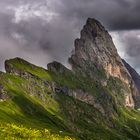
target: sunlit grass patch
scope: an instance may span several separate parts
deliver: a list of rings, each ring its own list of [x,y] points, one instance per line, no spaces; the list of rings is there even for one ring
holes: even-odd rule
[[[0,138],[4,140],[6,139],[7,140],[25,139],[27,139],[25,140],[30,139],[34,140],[38,139],[55,140],[76,140],[76,139],[69,136],[63,136],[61,133],[63,132],[59,132],[58,134],[50,132],[50,130],[46,129],[36,129],[24,127],[23,125],[7,124],[0,124]]]

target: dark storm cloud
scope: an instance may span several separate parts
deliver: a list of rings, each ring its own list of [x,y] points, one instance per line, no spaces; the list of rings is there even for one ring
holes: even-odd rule
[[[8,58],[17,56],[22,57],[32,62],[46,67],[46,63],[55,60],[62,62],[66,64],[67,63],[67,59],[70,55],[70,53],[73,48],[73,43],[75,38],[77,38],[82,27],[85,23],[87,18],[90,17],[96,18],[102,22],[105,27],[111,31],[118,30],[132,30],[140,28],[140,20],[139,16],[140,12],[140,0],[58,0],[0,0],[0,7],[1,5],[0,14],[0,59],[3,61]],[[128,44],[127,42],[128,37],[125,37],[123,41],[126,41],[125,47],[125,51],[129,57],[133,53],[129,46],[133,45],[134,48],[138,48],[139,41],[134,39],[137,34],[131,34],[132,41]],[[124,34],[120,34],[120,37],[124,38]],[[131,42],[138,42],[136,45]],[[136,51],[135,54],[136,56],[138,51]],[[135,58],[135,56],[132,57]]]
[[[94,17],[98,19],[104,23],[110,30],[122,30],[139,29],[140,27],[140,20],[139,16],[140,12],[140,1],[138,0],[85,0],[76,0],[78,1],[72,0],[71,1],[65,0],[61,0],[63,5],[61,9],[59,9],[61,13],[62,14],[67,18],[75,17],[80,21],[81,19],[82,23],[88,18],[86,17]]]
[[[51,59],[51,56],[39,48],[39,44],[38,44],[41,39],[43,39],[43,32],[45,32],[45,28],[44,28],[36,21],[37,20],[29,22],[14,23],[13,21],[14,13],[9,11],[3,10],[5,11],[0,12],[0,69],[2,69],[4,68],[3,63],[5,59],[8,59],[14,57],[22,57],[32,62],[43,66],[49,61],[46,61]],[[48,42],[44,43],[47,44],[47,43]],[[46,32],[45,35],[46,37]]]

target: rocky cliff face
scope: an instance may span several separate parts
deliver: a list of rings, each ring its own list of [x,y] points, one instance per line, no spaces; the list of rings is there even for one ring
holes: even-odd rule
[[[124,60],[122,60],[125,66],[129,72],[133,80],[133,85],[135,85],[137,89],[134,90],[138,90],[136,92],[136,96],[134,96],[135,100],[137,103],[135,103],[139,106],[137,107],[140,107],[140,75],[133,69],[135,68],[133,68]]]
[[[75,40],[75,52],[72,56],[70,60],[73,67],[73,70],[77,70],[82,68],[83,70],[86,69],[86,71],[90,72],[90,76],[92,79],[95,75],[93,69],[89,69],[92,67],[93,64],[99,70],[104,70],[108,77],[110,74],[111,76],[119,78],[123,81],[128,84],[130,79],[131,79],[129,74],[125,68],[121,60],[120,56],[119,56],[115,47],[112,41],[112,39],[111,37],[105,29],[97,20],[93,19],[88,19],[86,24],[82,30],[81,33],[81,38]]]
[[[127,91],[125,90],[121,93],[124,98],[124,105],[129,107],[133,107],[135,106],[134,99],[136,98],[134,98],[137,94],[137,90],[133,82],[133,80],[130,74],[126,68],[125,67],[119,55],[118,54],[111,37],[109,34],[101,24],[97,20],[88,18],[86,25],[82,28],[81,35],[80,39],[76,39],[75,42],[75,50],[70,59],[69,60],[72,66],[72,70],[78,74],[78,73],[95,80],[99,82],[104,86],[108,86],[108,81],[110,77],[116,78],[126,85],[123,87],[127,87]]]

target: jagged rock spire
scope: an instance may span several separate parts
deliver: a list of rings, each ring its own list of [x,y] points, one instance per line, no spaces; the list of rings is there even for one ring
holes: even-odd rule
[[[124,90],[123,93],[122,93],[125,99],[124,102],[125,106],[134,107],[134,98],[137,94],[137,91],[132,78],[130,74],[124,65],[121,58],[120,57],[114,44],[111,37],[104,27],[102,26],[100,22],[95,19],[88,18],[88,19],[81,32],[81,34],[80,39],[76,39],[75,42],[75,48],[74,52],[69,60],[69,61],[72,66],[72,70],[78,74],[79,73],[90,78],[95,80],[99,82],[104,86],[108,86],[108,81],[110,77],[116,78],[120,80],[125,86],[127,90]]]
[[[72,65],[73,70],[80,70],[80,68],[82,68],[82,72],[85,68],[86,69],[86,71],[92,70],[89,72],[91,78],[95,76],[91,73],[94,72],[92,68],[94,64],[98,70],[102,70],[105,71],[106,74],[116,77],[121,78],[127,83],[128,83],[128,78],[130,78],[130,75],[124,66],[122,61],[120,57],[117,52],[117,50],[114,44],[110,35],[109,34],[101,24],[101,23],[94,19],[89,18],[87,21],[86,25],[83,28],[81,32],[81,36],[80,39],[76,39],[75,42],[75,53],[71,56],[70,61],[70,62]]]

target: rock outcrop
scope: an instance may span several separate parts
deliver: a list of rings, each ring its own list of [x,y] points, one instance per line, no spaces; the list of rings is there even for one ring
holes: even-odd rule
[[[126,86],[128,90],[123,92],[122,95],[125,99],[124,100],[124,105],[132,108],[135,106],[134,102],[134,98],[136,95],[137,90],[133,82],[133,80],[127,69],[125,67],[120,57],[117,52],[117,50],[114,44],[110,35],[109,34],[101,24],[101,23],[94,19],[89,18],[86,24],[83,28],[81,32],[81,36],[80,39],[76,39],[75,42],[75,50],[70,59],[69,60],[72,66],[72,70],[78,74],[78,73],[95,80],[99,82],[104,86],[108,86],[107,82],[110,76],[116,78],[126,85]]]
[[[6,101],[9,97],[7,93],[7,91],[6,91],[4,86],[0,84],[0,101]]]
[[[48,70],[54,72],[54,73],[58,73],[63,74],[68,72],[71,70],[68,69],[60,63],[55,61],[53,62],[48,64],[47,66]]]
[[[81,32],[81,38],[75,40],[75,52],[70,59],[71,65],[72,63],[73,70],[85,70],[90,73],[90,77],[93,78],[95,75],[94,70],[91,68],[94,66],[98,69],[96,70],[104,71],[107,75],[107,76],[111,75],[111,76],[119,78],[126,83],[129,84],[129,82],[131,78],[129,74],[125,68],[121,60],[120,56],[119,56],[115,47],[112,41],[112,39],[108,32],[105,29],[97,20],[93,19],[88,19],[86,24]]]

